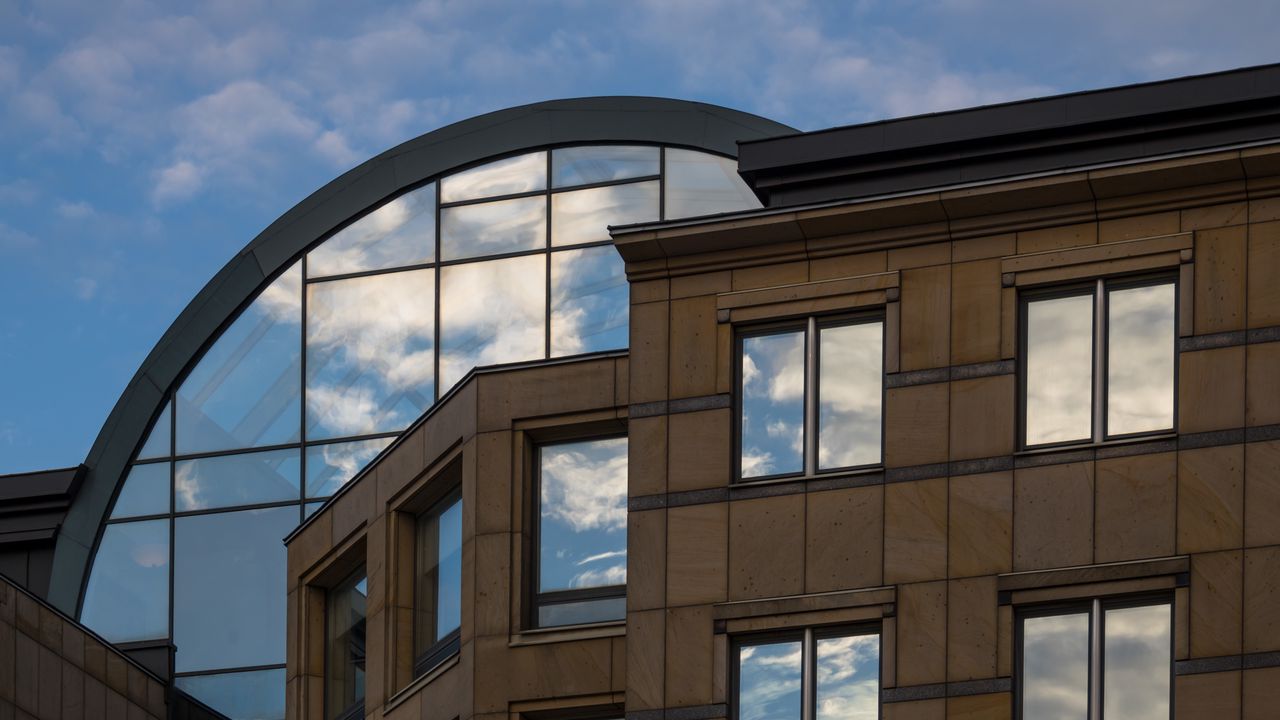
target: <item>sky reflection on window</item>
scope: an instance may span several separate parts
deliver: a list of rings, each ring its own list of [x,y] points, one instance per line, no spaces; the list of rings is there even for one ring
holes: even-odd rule
[[[436,187],[434,183],[395,198],[346,227],[318,246],[307,255],[307,275],[311,278],[428,263],[434,259],[435,245],[435,201]]]
[[[741,476],[745,478],[803,472],[804,466],[804,451],[805,331],[796,331],[748,337],[742,339],[741,375],[742,389]]]
[[[881,416],[883,373],[883,322],[871,322],[819,328],[818,470],[880,463],[881,451]]]
[[[111,524],[105,527],[85,592],[80,621],[111,642],[117,643],[164,638],[168,633],[169,583],[169,519]]]
[[[1090,439],[1092,435],[1093,321],[1093,296],[1088,294],[1031,301],[1026,306],[1026,445],[1032,445]]]
[[[1022,717],[1040,720],[1087,720],[1089,700],[1089,613],[1081,613],[1025,618],[1023,622],[1022,673]]]
[[[553,194],[552,199],[552,245],[560,246],[611,239],[607,227],[659,220],[659,182],[648,182],[606,186]]]
[[[1108,293],[1108,398],[1107,431],[1110,436],[1173,428],[1174,369],[1175,357],[1175,284],[1171,283],[1113,290]]]
[[[816,639],[816,677],[815,718],[819,720],[877,720],[879,711],[879,651],[880,639],[878,633]]]
[[[626,528],[627,516],[627,438],[616,438],[543,446],[540,451],[539,570],[539,588],[540,592],[620,585],[626,582],[627,554]]]
[[[547,154],[543,151],[521,155],[488,163],[446,177],[441,183],[441,202],[446,203],[541,190],[546,189],[546,176]]]
[[[441,324],[440,387],[445,393],[473,367],[543,358],[545,350],[545,315],[546,255],[529,256],[449,266],[441,269]]]
[[[738,661],[738,720],[800,720],[802,713],[802,641],[796,641],[756,644],[740,646]]]
[[[544,195],[445,208],[441,213],[441,254],[444,261],[538,249],[546,246],[546,200]]]
[[[556,252],[551,255],[551,355],[557,357],[604,350],[626,348],[629,341],[629,287],[625,275],[625,264],[612,245]]]
[[[659,174],[660,150],[657,146],[580,146],[553,150],[553,187],[562,187],[612,181]]]
[[[1169,719],[1171,640],[1171,608],[1164,603],[1150,606],[1106,609],[1104,624],[1104,717],[1130,720],[1165,720]]]

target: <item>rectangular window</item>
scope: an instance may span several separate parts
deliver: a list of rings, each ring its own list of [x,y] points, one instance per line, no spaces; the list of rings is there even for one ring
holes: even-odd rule
[[[618,437],[543,445],[537,449],[537,513],[536,593],[533,623],[540,627],[574,625],[624,620],[627,559],[627,437]]]
[[[735,720],[874,720],[879,714],[880,666],[880,637],[878,631],[846,628],[822,628],[743,637],[734,643],[733,708]]]
[[[1176,347],[1176,282],[1170,278],[1098,280],[1089,284],[1027,294],[1023,299],[1022,407],[1023,447],[1032,447],[1091,442],[1173,430]]]
[[[883,318],[831,320],[813,318],[797,323],[744,332],[738,342],[739,477],[749,479],[802,475],[876,465],[881,462],[884,325]]]
[[[1020,615],[1019,636],[1018,703],[1021,719],[1096,720],[1123,718],[1127,720],[1169,720],[1172,668],[1172,604],[1164,600],[1094,600],[1073,605],[1023,611]]]
[[[367,582],[365,571],[362,567],[329,590],[326,605],[325,717],[329,720],[350,720],[364,717]]]
[[[462,502],[460,489],[455,489],[427,511],[418,516],[415,527],[414,648],[414,676],[423,674],[456,652],[459,648],[461,605]]]

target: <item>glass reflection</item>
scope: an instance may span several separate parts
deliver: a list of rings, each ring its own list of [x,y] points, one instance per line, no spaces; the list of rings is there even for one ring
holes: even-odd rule
[[[741,435],[741,477],[746,478],[802,472],[804,468],[803,453],[804,437],[805,331],[796,331],[743,338],[742,342],[741,375],[742,420]]]
[[[174,476],[175,506],[178,511],[183,511],[293,500],[299,498],[301,464],[298,449],[272,451],[211,457],[176,462]]]
[[[286,554],[281,539],[298,524],[299,508],[295,506],[187,516],[175,519],[174,614],[173,638],[176,649],[176,672],[186,672],[285,663],[285,626]]]
[[[1165,720],[1169,719],[1171,643],[1171,610],[1168,603],[1143,607],[1106,609],[1104,623],[1104,717],[1132,720]]]
[[[309,284],[307,322],[307,439],[322,439],[401,430],[434,402],[434,270],[427,269]]]
[[[737,161],[690,150],[667,148],[666,155],[665,219],[700,216],[762,207],[760,201],[737,174]]]
[[[393,437],[343,443],[334,443],[308,447],[306,451],[306,489],[307,497],[326,497],[335,493],[367,465],[395,439]]]
[[[873,464],[880,462],[883,349],[883,324],[878,322],[819,328],[818,468],[826,469]]]
[[[581,146],[554,150],[552,155],[553,187],[561,187],[611,181],[659,174],[659,148],[646,146]]]
[[[537,623],[539,627],[552,627],[609,622],[626,618],[626,597],[607,597],[593,600],[555,603],[542,603],[537,610]]]
[[[1040,720],[1087,720],[1089,692],[1089,653],[1090,621],[1088,612],[1071,614],[1024,618],[1023,623],[1022,674],[1022,717]]]
[[[1112,290],[1108,294],[1108,398],[1107,433],[1114,435],[1169,429],[1173,427],[1175,340],[1175,287],[1172,282],[1158,285]]]
[[[543,446],[540,451],[539,590],[543,592],[572,589],[624,585],[626,581],[627,556],[626,545],[627,499],[627,437]]]
[[[819,720],[877,720],[879,711],[879,636],[875,634],[816,639],[816,678],[815,717]]]
[[[440,387],[443,394],[474,367],[542,358],[545,354],[546,260],[545,254],[450,266],[441,269],[441,326]]]
[[[546,196],[537,196],[446,208],[441,211],[441,254],[444,261],[538,249],[546,246]]]
[[[1026,306],[1026,445],[1032,445],[1090,439],[1092,434],[1093,320],[1093,295],[1087,294],[1031,301]]]
[[[607,227],[659,220],[659,182],[648,182],[609,186],[552,194],[552,245],[560,246],[611,239]]]
[[[738,655],[738,717],[742,720],[801,720],[802,642],[798,641],[766,643],[741,646]]]
[[[86,589],[80,621],[111,642],[118,643],[165,638],[168,632],[169,582],[169,521],[164,519],[137,522],[109,524],[104,529]]]
[[[456,491],[431,510],[419,517],[416,529],[417,536],[416,561],[417,566],[414,608],[415,655],[419,656],[429,651],[438,642],[460,627],[461,617],[461,579],[462,505],[460,492]]]
[[[301,295],[302,277],[300,264],[296,264],[266,288],[209,349],[177,391],[177,451],[181,454],[283,444],[299,441]]]
[[[311,278],[426,263],[434,259],[435,237],[435,184],[430,184],[389,201],[335,234],[307,254],[307,274]]]
[[[551,355],[557,357],[604,350],[627,348],[628,342],[629,288],[625,275],[625,265],[613,246],[602,246],[556,252],[551,255]]]
[[[169,489],[170,485],[170,464],[166,462],[133,465],[126,478],[112,510],[110,517],[114,519],[124,517],[167,514],[170,509]]]
[[[547,153],[542,151],[500,160],[476,167],[444,178],[441,185],[441,202],[447,203],[474,199],[542,190],[546,188]]]
[[[364,570],[362,569],[330,590],[326,604],[326,633],[327,655],[325,665],[326,716],[332,720],[349,716],[351,711],[364,703],[365,685],[367,586]]]
[[[164,408],[152,428],[138,455],[138,460],[168,457],[170,455],[172,422],[171,415],[171,403],[166,403]]]
[[[181,676],[174,679],[174,683],[177,688],[233,720],[283,720],[285,716],[285,668],[196,676]]]

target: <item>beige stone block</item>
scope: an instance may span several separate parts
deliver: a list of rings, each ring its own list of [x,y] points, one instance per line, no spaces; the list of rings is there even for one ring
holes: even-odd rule
[[[885,486],[885,539],[884,544],[885,566],[885,582],[892,584],[945,578],[947,557],[947,481],[944,477],[927,480],[892,483]]]
[[[15,663],[17,656],[16,638],[17,632],[12,624],[0,618],[0,657],[9,658],[6,662],[0,664],[0,702],[12,703],[15,699]],[[4,583],[0,583],[0,593],[3,593]]]
[[[61,701],[60,714],[63,720],[84,720],[84,686],[85,674],[70,663],[64,660],[61,669],[62,682],[60,695]]]
[[[1241,550],[1195,555],[1191,557],[1190,594],[1191,656],[1196,658],[1237,654],[1241,652],[1242,554]]]
[[[1013,472],[952,477],[949,481],[948,557],[949,575],[953,577],[965,577],[1008,572],[1012,571],[1013,506]]]
[[[512,529],[512,483],[515,472],[512,456],[513,439],[510,431],[479,433],[476,437],[476,485],[475,530],[477,534],[508,531]]]
[[[1260,224],[1272,221],[1280,220],[1280,197],[1272,197],[1272,198],[1249,200],[1249,222],[1252,224]]]
[[[1280,282],[1276,282],[1280,275],[1280,221],[1251,225],[1248,230],[1248,254],[1247,321],[1250,328],[1280,325]]]
[[[665,627],[665,609],[628,613],[626,653],[626,706],[633,709],[655,709],[664,707]]]
[[[995,677],[997,664],[998,604],[996,577],[992,576],[955,580],[948,582],[947,609],[947,681],[952,682]]]
[[[615,692],[625,692],[626,688],[626,637],[614,637],[611,641],[612,655],[610,673],[611,671],[611,689]]]
[[[629,357],[620,357],[614,359],[614,375],[615,405],[620,408],[625,408],[630,404],[629,395],[629,377],[630,361]]]
[[[1098,242],[1103,243],[1123,241],[1179,233],[1181,219],[1178,210],[1159,213],[1114,219],[1098,222]]]
[[[882,704],[883,720],[943,720],[946,716],[946,701],[942,699],[902,702]]]
[[[1010,720],[1012,709],[1012,693],[995,693],[989,694],[947,698],[947,720]]]
[[[1186,209],[1180,211],[1180,230],[1184,232],[1209,229],[1243,224],[1247,222],[1248,212],[1248,202],[1235,202],[1203,207]]]
[[[998,625],[997,656],[997,676],[1006,677],[1011,675],[1013,671],[1014,645],[1014,637],[1013,608],[1009,605],[1002,605],[997,609]]]
[[[1196,232],[1195,237],[1195,278],[1194,327],[1197,334],[1240,330],[1245,326],[1247,233],[1244,226]]]
[[[1001,273],[999,259],[990,259],[952,265],[951,332],[951,363],[964,364],[998,360],[1000,356],[1001,328]]]
[[[812,593],[881,585],[883,573],[883,488],[878,486],[810,493],[806,497],[805,592]]]
[[[41,606],[39,610],[39,642],[44,646],[58,652],[61,648],[63,623],[59,616],[47,607]]]
[[[727,583],[728,507],[726,503],[671,507],[667,512],[667,556],[666,593],[668,606],[677,606],[704,603],[723,602],[727,597]]]
[[[717,341],[716,302],[713,295],[671,301],[670,336],[669,394],[671,398],[681,398],[715,394],[717,361]]]
[[[102,682],[106,681],[106,651],[103,645],[94,639],[87,639],[85,647],[85,669],[88,674]]]
[[[107,657],[107,676],[106,683],[109,688],[127,696],[128,690],[128,665],[122,657],[112,652],[108,652]]]
[[[1177,492],[1177,453],[1161,453],[1101,460],[1096,462],[1097,496],[1096,503],[1095,560],[1100,563],[1173,555],[1175,548]]]
[[[951,262],[951,241],[940,242],[892,249],[888,251],[887,266],[889,270],[895,270],[947,264]]]
[[[733,502],[729,504],[730,527],[729,558],[729,600],[739,600],[799,594],[803,592],[805,559],[805,497],[795,494]]]
[[[1015,430],[1014,430],[1016,378],[1012,375],[1003,375],[950,382],[950,460],[973,459],[1007,455],[1014,451]]]
[[[1280,353],[1280,342],[1249,345],[1246,349],[1247,378],[1246,383],[1246,424],[1250,426],[1280,424]],[[1280,285],[1280,274],[1276,274],[1276,285]]]
[[[475,579],[474,596],[474,634],[479,635],[506,635],[509,631],[510,606],[511,550],[511,535],[504,533],[490,533],[476,536],[473,542],[467,544],[472,546],[475,557],[474,574]]]
[[[1094,469],[1092,461],[1015,470],[1014,483],[1014,570],[1019,571],[1090,564],[1093,556],[1092,539],[1093,529]]]
[[[14,695],[14,704],[21,710],[34,714],[38,714],[39,694],[39,664],[40,646],[33,638],[20,628],[16,633],[16,652],[13,660],[15,676]]]
[[[667,492],[668,426],[668,417],[663,415],[654,417],[634,418],[628,421],[628,491],[630,497],[659,494]]]
[[[696,606],[666,610],[666,629],[665,698],[666,707],[679,707],[710,704],[712,698],[713,638],[713,627],[710,606]]]
[[[1178,452],[1178,553],[1193,553],[1236,548],[1242,546],[1244,517],[1244,447],[1237,445],[1187,450]]]
[[[670,281],[664,277],[660,279],[630,282],[630,303],[633,305],[668,300],[670,295]]]
[[[1271,667],[1245,670],[1242,676],[1242,720],[1274,720],[1277,709],[1280,708],[1280,667]]]
[[[901,307],[900,352],[901,370],[906,371],[945,366],[949,364],[950,346],[950,311],[951,275],[949,265],[904,270],[901,275]]]
[[[1179,432],[1186,433],[1238,428],[1244,425],[1245,408],[1244,395],[1245,365],[1245,348],[1238,346],[1201,351],[1180,353],[1179,386]]]
[[[509,428],[513,419],[542,417],[614,407],[614,367],[609,358],[540,366],[513,372],[481,375],[477,379],[478,431],[503,430]]]
[[[1098,225],[1095,221],[1071,225],[1027,231],[1017,233],[1017,254],[1024,254],[1087,245],[1098,244]]]
[[[379,488],[377,494],[380,499],[385,502],[414,480],[425,469],[425,432],[420,428],[401,436],[393,450],[378,463],[376,477]]]
[[[61,720],[62,700],[62,661],[55,652],[47,647],[41,646],[38,653],[38,716],[43,719],[52,720]]]
[[[1241,680],[1239,671],[1218,673],[1210,673],[1176,676],[1175,681],[1175,719],[1180,720],[1235,720],[1241,717]]]
[[[1274,441],[1249,443],[1245,445],[1245,496],[1247,500],[1245,507],[1245,545],[1251,547],[1280,544],[1280,494],[1280,440]]]
[[[753,267],[739,268],[732,270],[732,289],[736,291],[741,290],[787,285],[807,282],[809,278],[808,261],[803,261],[791,262]]]
[[[40,607],[38,603],[24,593],[17,593],[15,627],[35,641],[40,638]]]
[[[629,395],[631,403],[639,403],[666,400],[668,392],[668,359],[667,354],[669,330],[669,305],[666,301],[632,305],[630,309],[629,348],[630,368],[629,372],[630,390]]]
[[[674,277],[670,279],[670,298],[676,299],[727,292],[732,289],[732,276],[731,271],[725,270],[693,275]]]
[[[611,637],[571,642],[553,643],[507,649],[507,672],[505,676],[499,675],[499,682],[506,686],[506,698],[549,698],[567,696],[607,693],[611,691],[610,670],[612,662],[612,646]],[[477,658],[476,667],[483,668],[482,675],[492,671]]]
[[[898,590],[897,645],[897,678],[899,686],[906,686],[944,682],[946,677],[947,582],[936,582],[900,585]]]
[[[912,386],[886,390],[885,435],[885,462],[887,467],[901,467],[946,462],[948,454],[949,385],[945,383]]]
[[[1247,549],[1244,554],[1244,596],[1243,623],[1244,653],[1280,651],[1280,547]]]
[[[61,655],[78,668],[82,668],[84,664],[84,653],[85,633],[74,625],[64,623],[62,629],[62,644]]]
[[[665,606],[667,518],[667,510],[651,510],[628,512],[627,543],[627,578],[628,582],[627,605],[631,611],[659,608]]]
[[[964,239],[952,242],[952,261],[956,263],[1013,255],[1017,253],[1017,233],[1007,233],[999,235]]]
[[[669,455],[667,487],[669,492],[674,492],[727,486],[730,482],[732,445],[732,411],[726,408],[668,415],[669,431],[668,435]]]
[[[875,251],[873,252],[822,258],[811,260],[809,264],[809,276],[811,281],[815,281],[848,277],[854,277],[887,271],[887,251]]]
[[[333,524],[333,533],[335,541],[340,542],[361,528],[377,514],[376,491],[376,478],[364,477],[346,485],[342,494],[334,500],[329,509]]]

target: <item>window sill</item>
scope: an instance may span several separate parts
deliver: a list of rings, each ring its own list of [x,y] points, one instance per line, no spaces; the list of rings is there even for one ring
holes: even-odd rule
[[[844,478],[876,475],[884,472],[884,464],[878,464],[858,468],[824,471],[808,475],[793,475],[743,479],[739,478],[731,483],[730,488],[741,488],[764,487],[794,483],[836,480]]]
[[[510,636],[508,647],[518,647],[611,637],[621,637],[626,635],[626,619],[600,623],[528,629]]]
[[[1150,434],[1115,438],[1098,442],[1085,442],[1066,444],[1058,444],[1047,446],[1037,446],[1016,451],[1014,457],[1033,457],[1050,454],[1118,447],[1172,440],[1176,441],[1180,435],[1175,431],[1166,431]]]
[[[384,714],[389,713],[423,688],[447,672],[458,664],[460,660],[460,651],[454,653],[442,661],[427,672],[413,680],[408,686],[391,696],[384,705]]]

